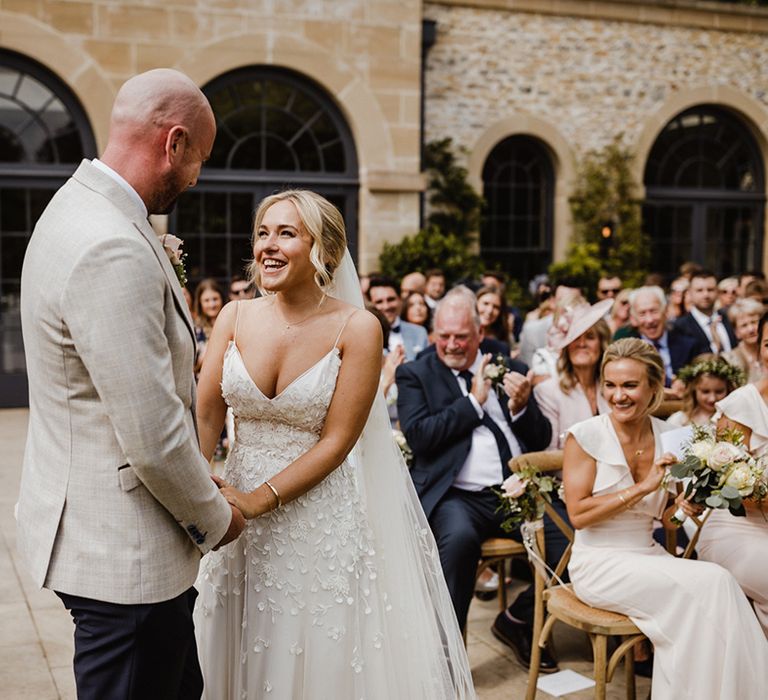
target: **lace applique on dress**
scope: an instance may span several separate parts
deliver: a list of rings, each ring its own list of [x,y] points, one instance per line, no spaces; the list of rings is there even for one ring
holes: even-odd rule
[[[203,559],[197,586],[200,592],[195,614],[206,698],[324,698],[318,688],[333,687],[333,698],[376,698],[376,685],[382,681],[374,666],[386,634],[386,596],[378,590],[373,543],[361,502],[353,464],[347,460],[310,491],[271,513],[249,522],[240,539]],[[221,393],[236,416],[236,441],[225,467],[225,480],[244,491],[252,491],[313,446],[319,438],[334,390],[341,361],[336,347],[271,400],[264,395],[249,376],[233,341],[225,353]]]

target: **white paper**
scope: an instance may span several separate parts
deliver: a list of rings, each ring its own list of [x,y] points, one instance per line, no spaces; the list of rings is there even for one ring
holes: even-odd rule
[[[662,453],[670,452],[675,455],[678,459],[682,460],[684,456],[684,446],[691,442],[693,434],[693,430],[691,426],[687,426],[664,432],[661,435]]]
[[[537,683],[537,689],[556,697],[560,697],[567,694],[590,688],[595,686],[595,681],[572,670],[568,669],[544,676],[539,676]]]

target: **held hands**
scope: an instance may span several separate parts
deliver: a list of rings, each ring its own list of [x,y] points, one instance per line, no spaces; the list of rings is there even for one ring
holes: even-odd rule
[[[275,505],[270,497],[272,492],[267,493],[265,486],[259,487],[254,491],[249,493],[245,493],[228,484],[218,476],[212,475],[211,477],[214,482],[219,488],[221,493],[234,509],[240,512],[244,518],[248,520],[253,519],[273,509]]]
[[[221,547],[238,538],[244,528],[245,524],[245,519],[242,512],[230,502],[230,506],[232,513],[229,527],[222,538],[213,549],[217,550]],[[212,475],[212,478],[218,486],[221,479]]]

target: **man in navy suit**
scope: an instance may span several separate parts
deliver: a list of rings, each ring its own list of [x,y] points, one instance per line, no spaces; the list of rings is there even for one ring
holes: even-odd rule
[[[717,354],[729,351],[736,347],[738,341],[727,315],[715,310],[715,304],[718,295],[717,280],[713,272],[706,271],[699,271],[692,276],[688,292],[693,306],[689,312],[676,320],[674,328],[681,333],[696,339],[699,344],[709,346],[710,351]]]
[[[460,626],[465,627],[482,542],[487,538],[504,534],[499,527],[504,515],[498,511],[499,499],[494,490],[508,473],[507,460],[526,451],[547,448],[551,435],[551,426],[539,409],[532,395],[525,365],[513,361],[503,383],[504,399],[500,400],[482,373],[491,356],[480,354],[481,328],[475,307],[475,296],[465,286],[450,291],[437,307],[434,322],[436,352],[426,353],[419,360],[399,366],[396,376],[400,425],[415,456],[411,476],[436,539],[444,572]],[[530,640],[533,609],[532,587],[516,600],[509,610],[501,613],[494,624],[494,633],[513,648],[519,660],[526,665],[530,662]],[[563,536],[559,543],[547,541],[547,553],[556,562],[566,545]],[[557,667],[553,659],[545,653],[541,671],[554,671]]]
[[[402,346],[404,350],[404,356],[406,361],[414,360],[420,351],[428,346],[428,335],[424,327],[401,320],[400,315],[402,308],[402,299],[397,290],[397,286],[394,281],[386,277],[374,277],[370,279],[369,292],[369,297],[375,308],[382,312],[390,326],[390,331],[388,345],[388,351],[393,352],[397,346]]]
[[[674,397],[682,394],[683,388],[675,378],[680,368],[688,364],[698,355],[710,352],[709,344],[699,338],[684,334],[676,328],[667,331],[666,322],[666,296],[659,286],[646,286],[633,290],[630,294],[630,318],[633,329],[622,334],[622,337],[639,337],[657,348],[665,366],[667,393]]]

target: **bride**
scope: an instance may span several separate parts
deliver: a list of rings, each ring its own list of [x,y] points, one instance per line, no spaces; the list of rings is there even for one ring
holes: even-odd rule
[[[442,574],[435,544],[391,432],[383,398],[377,396],[382,342],[379,322],[363,309],[357,275],[347,250],[342,215],[326,200],[313,192],[292,190],[263,199],[255,215],[252,277],[266,295],[259,299],[229,303],[221,312],[208,345],[199,383],[198,418],[202,451],[211,458],[229,405],[234,411],[237,437],[219,484],[228,500],[242,510],[249,523],[240,538],[202,560],[195,623],[207,698],[354,699],[435,699],[475,697],[465,651]]]

